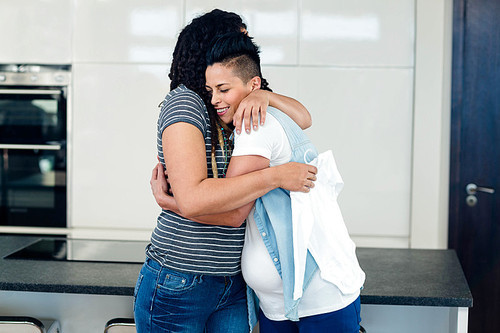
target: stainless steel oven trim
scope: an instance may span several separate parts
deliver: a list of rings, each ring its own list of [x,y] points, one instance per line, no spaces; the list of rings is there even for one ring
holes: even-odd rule
[[[25,86],[42,87],[51,87],[68,86],[71,82],[71,65],[39,65],[21,64],[1,65],[0,63],[0,86],[16,86],[21,87]]]
[[[45,89],[46,90],[32,89],[0,89],[0,94],[13,94],[34,95],[56,95],[61,94],[61,89],[55,89],[51,90]]]
[[[0,144],[0,149],[23,150],[61,150],[61,145],[45,145],[15,144]]]
[[[72,106],[73,100],[73,91],[72,78],[70,80],[66,87],[66,91],[65,95],[66,101],[66,127],[66,174],[66,198],[67,202],[66,213],[66,229],[68,234],[70,234],[70,231],[73,227],[73,206],[72,202],[73,196],[73,140],[73,110]],[[71,75],[67,75],[70,77],[71,78]]]

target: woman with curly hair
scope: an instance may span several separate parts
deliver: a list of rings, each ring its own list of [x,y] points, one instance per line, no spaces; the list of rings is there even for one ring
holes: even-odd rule
[[[307,192],[314,184],[316,168],[301,163],[290,163],[231,178],[225,178],[226,169],[232,149],[228,126],[217,120],[217,115],[228,110],[215,110],[210,104],[210,99],[205,88],[206,53],[213,37],[229,32],[247,31],[239,15],[219,10],[215,10],[193,20],[180,34],[174,52],[170,75],[171,90],[162,103],[158,123],[157,142],[160,165],[167,170],[172,194],[179,209],[178,213],[162,209],[146,252],[146,260],[139,275],[134,294],[134,315],[138,332],[249,332],[246,299],[246,286],[241,274],[241,252],[243,247],[245,226],[243,222],[251,207],[241,214],[241,206],[246,207],[257,198],[278,187],[293,191]],[[284,111],[302,127],[310,126],[310,118],[306,109],[297,101],[262,89],[244,100],[236,112],[240,118],[252,118],[253,126],[257,126],[257,119],[264,119],[266,106],[270,105]],[[158,166],[153,172],[157,174]]]

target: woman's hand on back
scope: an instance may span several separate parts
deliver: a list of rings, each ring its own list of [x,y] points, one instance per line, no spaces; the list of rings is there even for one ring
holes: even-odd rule
[[[151,189],[156,201],[161,208],[168,210],[178,213],[178,209],[177,204],[171,190],[166,177],[166,173],[161,163],[158,163],[155,167],[152,172],[152,176],[150,181]]]
[[[290,162],[285,164],[274,167],[271,169],[275,169],[278,176],[278,181],[279,187],[290,191],[307,192],[314,187],[314,181],[316,180],[317,168],[314,166],[306,164],[294,162]]]

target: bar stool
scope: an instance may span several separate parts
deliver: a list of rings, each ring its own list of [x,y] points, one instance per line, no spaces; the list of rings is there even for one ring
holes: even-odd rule
[[[109,320],[106,324],[104,332],[105,333],[136,333],[136,328],[135,323],[133,318],[116,318]]]
[[[0,333],[61,333],[59,322],[54,320],[40,320],[32,317],[22,316],[0,316]]]

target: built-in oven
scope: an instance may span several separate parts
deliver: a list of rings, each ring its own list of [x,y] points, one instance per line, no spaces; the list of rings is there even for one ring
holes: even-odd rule
[[[0,226],[65,228],[67,220],[67,133],[68,97],[70,89],[71,73],[69,65],[0,65]]]

